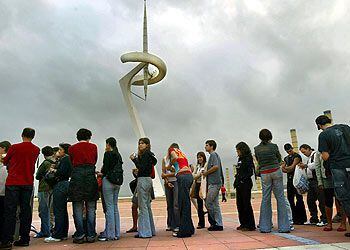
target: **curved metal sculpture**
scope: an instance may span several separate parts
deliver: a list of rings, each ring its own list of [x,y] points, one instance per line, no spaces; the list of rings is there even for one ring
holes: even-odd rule
[[[134,93],[130,90],[132,85],[137,86],[144,86],[144,93],[145,97],[143,98],[134,94],[145,101],[147,99],[147,95],[148,85],[152,85],[157,83],[165,77],[167,70],[166,66],[163,60],[156,56],[152,54],[148,53],[147,19],[146,4],[146,0],[144,0],[144,17],[143,40],[143,52],[133,52],[127,53],[121,56],[122,63],[134,62],[138,62],[139,64],[123,77],[119,81],[125,102],[126,103],[133,127],[135,133],[138,138],[145,137],[146,135],[143,128],[140,118],[131,96]],[[154,185],[155,197],[164,196],[164,193],[157,170],[156,171],[156,177],[153,181]],[[149,72],[148,67],[149,63],[158,69],[155,73],[151,74]],[[143,71],[143,75],[137,75],[142,69]]]

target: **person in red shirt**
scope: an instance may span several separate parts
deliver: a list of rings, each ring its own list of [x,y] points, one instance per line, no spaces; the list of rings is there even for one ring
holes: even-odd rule
[[[77,139],[79,142],[71,146],[68,151],[70,156],[73,167],[71,178],[69,185],[69,197],[73,204],[73,214],[76,231],[74,235],[73,243],[82,244],[84,241],[85,236],[87,241],[91,243],[96,240],[96,202],[99,198],[97,179],[95,173],[97,158],[97,146],[90,142],[92,134],[90,130],[83,128],[77,132]],[[87,228],[84,227],[84,216],[83,212],[85,208],[86,214]]]
[[[35,135],[35,130],[31,128],[25,128],[22,133],[22,143],[15,144],[10,147],[6,156],[3,160],[3,164],[7,166],[8,172],[8,176],[6,181],[5,194],[5,215],[3,227],[3,233],[1,236],[1,240],[0,249],[11,249],[13,240],[13,236],[15,232],[17,206],[20,205],[20,239],[13,243],[16,246],[28,246],[30,239],[29,235],[32,221],[32,208],[31,203],[33,192],[35,165],[40,152],[40,149],[31,142]]]

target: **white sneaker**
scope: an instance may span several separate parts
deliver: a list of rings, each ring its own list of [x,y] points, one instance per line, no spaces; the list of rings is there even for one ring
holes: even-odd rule
[[[328,223],[322,221],[316,224],[318,227],[322,227],[327,225]]]
[[[55,238],[51,237],[47,237],[49,238],[45,238],[44,242],[46,243],[59,242],[63,240]]]

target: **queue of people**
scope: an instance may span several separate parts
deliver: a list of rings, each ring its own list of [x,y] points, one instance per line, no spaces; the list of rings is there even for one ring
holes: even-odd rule
[[[119,190],[124,181],[123,159],[119,152],[116,139],[112,137],[106,139],[105,150],[101,171],[96,171],[97,155],[97,146],[91,142],[92,134],[88,129],[81,129],[76,133],[77,142],[72,145],[63,142],[56,148],[46,146],[41,149],[44,159],[36,171],[35,168],[40,150],[32,141],[35,136],[35,129],[25,128],[22,133],[22,142],[12,145],[6,141],[0,142],[1,167],[0,172],[0,249],[10,249],[14,246],[28,246],[30,241],[30,232],[32,217],[34,177],[39,180],[38,195],[41,229],[34,237],[43,238],[46,243],[62,241],[68,238],[69,221],[67,202],[72,202],[75,231],[72,242],[79,244],[87,242],[119,240],[121,236],[118,204]],[[240,142],[234,147],[238,162],[233,186],[236,190],[236,203],[240,225],[236,230],[253,231],[258,227],[261,233],[270,233],[273,227],[272,218],[271,195],[274,194],[277,202],[278,233],[289,233],[294,230],[294,225],[312,224],[322,227],[324,231],[332,231],[333,203],[337,203],[337,211],[341,216],[341,223],[337,231],[341,232],[346,231],[346,220],[350,215],[350,127],[346,125],[333,125],[327,116],[319,116],[316,120],[317,127],[321,130],[318,140],[318,151],[313,150],[308,144],[301,145],[299,150],[308,159],[305,163],[289,142],[283,146],[287,155],[283,160],[277,144],[272,143],[272,133],[267,129],[262,129],[259,134],[260,143],[252,151],[245,142]],[[205,152],[199,151],[196,156],[197,161],[194,167],[189,163],[188,158],[177,143],[171,143],[162,161],[162,171],[161,176],[164,181],[167,209],[167,221],[166,230],[172,232],[172,236],[180,238],[189,237],[195,234],[195,229],[200,230],[206,227],[206,213],[209,231],[224,231],[223,219],[219,199],[221,190],[222,200],[226,202],[222,164],[219,154],[216,152],[217,144],[214,140],[207,140],[204,145]],[[152,212],[152,202],[155,198],[152,181],[155,177],[157,158],[151,150],[151,141],[147,138],[140,138],[138,142],[138,152],[131,154],[129,158],[134,164],[133,174],[135,178],[129,185],[132,192],[132,210],[133,226],[126,233],[136,233],[134,238],[150,238],[157,235]],[[259,222],[256,226],[251,198],[253,183],[252,177],[261,177],[262,193]],[[293,183],[295,172],[304,170],[308,184],[307,203],[311,219],[308,222],[302,193]],[[105,219],[105,228],[98,236],[96,230],[96,217],[97,201],[101,197]],[[198,225],[194,226],[191,213],[191,200],[197,209]],[[17,216],[20,221],[19,240],[14,241]],[[283,173],[287,173],[287,196],[285,196],[283,182]]]

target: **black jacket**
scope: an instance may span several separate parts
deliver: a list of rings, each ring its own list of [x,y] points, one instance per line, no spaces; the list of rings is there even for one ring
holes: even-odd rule
[[[239,157],[237,167],[237,172],[235,176],[234,187],[236,188],[241,183],[243,183],[247,181],[251,181],[251,177],[254,173],[255,166],[253,161],[253,157],[251,155],[247,155],[249,156]]]
[[[64,181],[69,180],[70,177],[72,172],[72,164],[69,156],[67,155],[66,155],[58,161],[57,168],[57,172],[56,170],[55,176],[58,182],[60,181]]]
[[[133,161],[135,165],[138,170],[138,177],[151,177],[152,170],[153,166],[155,166],[157,162],[157,160],[154,155],[151,151],[147,150],[140,156],[139,156],[133,160]]]
[[[95,166],[91,165],[82,165],[77,167],[73,167],[71,178],[69,185],[69,199],[74,202],[85,201],[95,201],[99,199],[98,186],[95,171]]]
[[[103,164],[102,169],[101,167],[101,172],[104,176],[108,176],[116,165],[118,161],[121,161],[122,163],[122,158],[119,152],[115,151],[108,151],[104,153]]]

